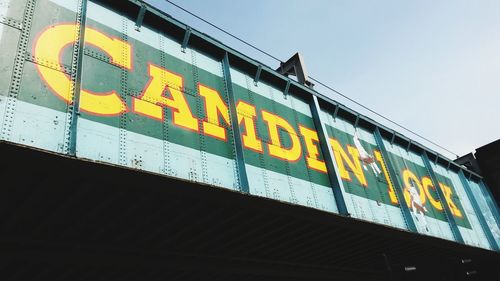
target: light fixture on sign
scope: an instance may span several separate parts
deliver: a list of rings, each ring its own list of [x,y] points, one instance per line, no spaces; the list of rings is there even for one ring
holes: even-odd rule
[[[416,270],[416,266],[405,266],[405,271],[407,272],[411,271],[415,271]]]

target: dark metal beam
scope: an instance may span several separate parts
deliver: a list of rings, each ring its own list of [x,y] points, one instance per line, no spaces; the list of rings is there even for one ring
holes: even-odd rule
[[[290,80],[287,80],[287,81],[284,92],[285,97],[288,96],[291,83]]]
[[[335,119],[336,119],[340,108],[340,106],[341,105],[337,104],[335,105],[335,109],[332,117]]]
[[[135,29],[136,31],[140,31],[140,29],[142,26],[145,14],[147,10],[147,9],[146,5],[142,4],[137,17],[136,22]]]
[[[181,44],[181,50],[184,54],[187,47],[190,37],[191,37],[192,29],[188,26],[185,31],[183,40]]]
[[[254,83],[257,87],[257,83],[259,82],[261,73],[262,71],[263,66],[260,63],[257,68],[257,69],[254,79]],[[226,54],[227,56],[227,53]]]

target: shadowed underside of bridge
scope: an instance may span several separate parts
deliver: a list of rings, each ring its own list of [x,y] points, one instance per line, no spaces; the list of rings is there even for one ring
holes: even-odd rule
[[[153,281],[162,280],[423,280],[499,280],[500,254],[435,238],[410,233],[383,226],[342,217],[316,210],[193,183],[132,170],[73,159],[8,144],[0,143],[0,281],[32,280],[70,281],[129,280]],[[404,267],[413,266],[417,270],[406,272]],[[477,273],[468,277],[466,271]],[[463,265],[462,259],[471,260]]]

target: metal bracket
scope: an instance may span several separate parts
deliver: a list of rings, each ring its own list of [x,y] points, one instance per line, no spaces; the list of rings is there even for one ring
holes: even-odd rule
[[[396,132],[394,131],[392,131],[392,135],[391,139],[390,144],[393,145],[395,140],[396,134]]]
[[[20,30],[22,30],[23,25],[22,22],[13,18],[2,16],[0,18],[0,23],[2,23],[13,28]]]
[[[108,64],[114,67],[120,68],[122,67],[118,65],[113,63],[111,57],[110,57],[104,53],[102,53],[93,49],[90,47],[84,47],[83,52],[85,53],[83,54],[93,58]]]
[[[289,59],[284,63],[280,63],[280,67],[276,71],[286,76],[291,75],[297,77],[297,81],[301,84],[313,89],[314,84],[308,80],[308,76],[303,59],[300,53],[296,53]]]
[[[32,53],[28,52],[26,52],[26,60],[45,67],[70,75],[71,73],[71,66],[66,65],[59,62],[50,61],[46,59],[42,58],[35,57]]]
[[[410,149],[412,144],[412,140],[409,140],[406,150],[408,152]]]
[[[284,92],[284,98],[286,99],[289,93],[289,89],[291,84],[291,81],[289,80],[287,80],[287,82]]]
[[[256,85],[257,87],[257,84],[259,81],[262,69],[262,65],[259,64],[257,70],[254,80],[255,87]]]
[[[184,54],[186,49],[192,32],[190,27],[188,26],[187,25],[183,40],[181,47],[181,50]]]
[[[334,111],[333,115],[333,119],[336,120],[340,106],[341,105],[337,104]]]
[[[142,27],[143,22],[145,14],[147,10],[146,5],[144,4],[142,4],[138,15],[136,21],[135,30],[139,32],[141,27]]]
[[[356,117],[354,125],[354,128],[357,128],[358,127],[359,119],[360,121],[359,113]]]

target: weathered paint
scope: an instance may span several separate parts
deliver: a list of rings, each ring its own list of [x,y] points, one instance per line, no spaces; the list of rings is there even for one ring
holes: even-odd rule
[[[377,145],[373,132],[341,118],[326,109],[321,112],[340,180],[338,184],[332,185],[327,170],[309,100],[262,81],[254,81],[255,75],[231,67],[225,74],[221,58],[212,57],[170,38],[168,33],[160,33],[143,26],[137,31],[134,21],[92,2],[81,0],[32,0],[16,1],[0,0],[0,15],[24,22],[22,26],[0,24],[0,111],[1,139],[73,156],[152,172],[311,207],[334,213],[339,212],[331,186],[339,186],[348,213],[353,217],[402,229],[408,229],[400,205],[405,204],[411,212],[411,217],[418,233],[454,240],[448,219],[443,211],[443,204],[448,207],[465,243],[486,248],[490,247],[470,201],[456,173],[433,163],[432,168],[439,186],[434,185],[420,155],[383,139],[383,149]],[[81,26],[85,40],[85,50],[79,50],[77,13],[82,4],[87,4],[85,26]],[[238,120],[243,155],[239,159],[231,120]],[[470,184],[482,212],[492,211],[475,184]],[[241,186],[239,162],[243,163],[248,180],[248,188]],[[81,69],[81,87],[74,89],[75,69]],[[68,146],[70,138],[75,138],[74,156]],[[83,60],[75,60],[74,53],[84,52]],[[391,179],[388,168],[394,171],[396,179]],[[439,198],[437,188],[443,190],[444,198]],[[75,94],[80,108],[74,109]],[[397,192],[400,188],[404,198],[398,198]],[[230,118],[231,111],[237,114],[236,118]],[[229,90],[234,97],[230,101]],[[485,220],[491,225],[488,215]]]

